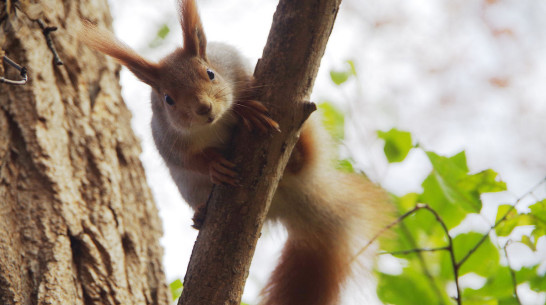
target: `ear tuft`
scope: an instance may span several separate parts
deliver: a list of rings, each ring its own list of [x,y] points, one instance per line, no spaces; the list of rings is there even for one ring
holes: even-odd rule
[[[141,56],[128,46],[116,38],[111,32],[98,27],[90,21],[82,19],[81,25],[77,32],[77,39],[94,49],[110,56],[116,59],[130,70],[141,80],[154,88],[157,87],[159,79],[159,67],[156,63],[150,62]]]
[[[207,43],[206,38],[196,5],[195,0],[180,0],[180,16],[184,42],[184,50],[194,56],[198,56],[206,60],[206,45]]]

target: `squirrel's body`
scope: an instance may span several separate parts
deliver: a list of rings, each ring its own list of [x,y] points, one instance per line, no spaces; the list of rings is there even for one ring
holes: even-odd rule
[[[226,113],[217,121],[212,124],[197,128],[189,132],[182,131],[174,127],[165,120],[165,110],[162,97],[153,90],[151,94],[152,104],[152,133],[157,149],[164,160],[184,200],[194,209],[206,202],[213,185],[208,174],[188,168],[183,162],[187,156],[200,152],[207,148],[215,148],[221,153],[225,151],[230,143],[233,129],[238,121],[236,114],[231,112]],[[221,43],[209,43],[207,47],[207,56],[213,69],[218,72],[235,92],[243,92],[250,82],[250,69],[247,65],[246,61],[234,47]]]
[[[235,165],[223,157],[230,144],[233,131],[240,118],[247,128],[266,132],[271,129],[278,129],[276,122],[269,118],[266,108],[260,103],[248,99],[251,88],[251,72],[241,55],[232,47],[218,43],[207,44],[203,29],[193,0],[182,0],[181,7],[184,47],[176,50],[158,63],[149,62],[118,41],[109,33],[86,23],[80,33],[87,44],[102,52],[115,57],[138,77],[152,87],[152,132],[155,143],[183,197],[195,211],[206,202],[215,182],[237,186]],[[378,231],[381,224],[381,213],[386,197],[384,192],[360,175],[339,172],[334,169],[330,143],[316,119],[311,118],[304,125],[273,199],[267,219],[281,222],[288,230],[288,238],[280,262],[263,293],[263,305],[333,305],[338,301],[340,289],[350,273],[355,248],[364,244],[353,244],[359,237],[370,238],[372,230]]]

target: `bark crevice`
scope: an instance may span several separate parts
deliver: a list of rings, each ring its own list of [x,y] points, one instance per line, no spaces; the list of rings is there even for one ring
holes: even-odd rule
[[[53,0],[44,11],[43,21],[60,26],[55,33],[55,47],[66,65],[56,66],[38,25],[21,17],[19,28],[6,32],[6,42],[0,47],[16,61],[29,69],[30,80],[25,86],[0,86],[0,193],[0,304],[169,304],[170,298],[161,264],[162,250],[159,244],[162,228],[139,158],[140,150],[138,141],[130,127],[130,113],[121,99],[119,81],[119,66],[84,47],[71,35],[80,17],[91,17],[108,27],[111,21],[106,0],[89,2],[64,0]],[[87,12],[95,16],[81,16],[79,12]],[[139,236],[128,241],[124,236]]]

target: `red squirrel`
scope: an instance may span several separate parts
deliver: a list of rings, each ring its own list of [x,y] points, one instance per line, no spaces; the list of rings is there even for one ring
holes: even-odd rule
[[[214,184],[226,184],[234,187],[238,184],[236,166],[222,155],[228,147],[234,128],[240,118],[247,128],[261,131],[278,130],[279,126],[269,115],[265,105],[247,98],[252,86],[252,71],[237,50],[225,44],[207,42],[194,0],[179,0],[184,47],[177,49],[157,63],[146,60],[109,33],[85,21],[79,33],[80,40],[95,49],[113,57],[128,68],[142,81],[151,86],[152,132],[156,146],[183,198],[196,211],[206,201]],[[281,222],[289,233],[279,263],[262,293],[262,305],[330,305],[339,303],[340,290],[350,275],[356,247],[364,245],[358,240],[368,238],[381,227],[386,196],[382,190],[360,175],[338,172],[333,166],[329,140],[317,120],[312,118],[304,125],[273,199],[267,219]]]

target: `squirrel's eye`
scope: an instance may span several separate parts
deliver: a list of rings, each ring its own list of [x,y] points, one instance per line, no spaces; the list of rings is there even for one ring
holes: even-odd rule
[[[208,69],[207,68],[207,73],[209,78],[211,81],[214,80],[215,76],[214,72],[212,70]]]
[[[164,100],[167,104],[172,106],[173,104],[174,106],[174,101],[169,95],[165,94],[164,95]]]

